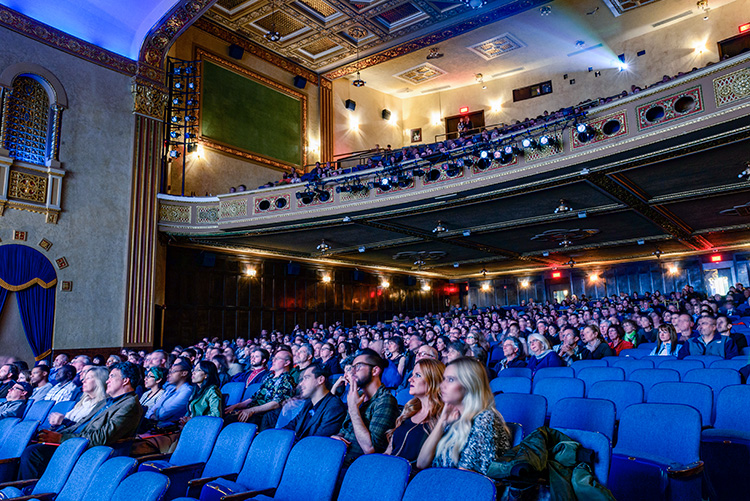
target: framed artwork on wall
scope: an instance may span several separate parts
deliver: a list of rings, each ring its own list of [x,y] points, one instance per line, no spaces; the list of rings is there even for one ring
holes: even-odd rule
[[[422,132],[421,128],[417,128],[415,129],[411,129],[411,142],[413,143],[417,143],[422,142]]]

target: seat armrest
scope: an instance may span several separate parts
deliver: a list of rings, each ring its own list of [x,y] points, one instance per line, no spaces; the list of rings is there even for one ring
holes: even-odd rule
[[[195,469],[202,468],[206,464],[202,462],[190,464],[183,465],[179,465],[171,466],[161,470],[160,472],[165,475],[179,473],[190,470]]]
[[[40,494],[35,494],[13,498],[12,497],[13,501],[31,501],[32,499],[40,501],[50,501],[54,499],[57,495],[56,493],[42,493]]]
[[[147,461],[164,460],[168,460],[171,456],[171,454],[150,454],[152,455],[141,456],[137,458],[136,458],[138,462],[139,465]]]
[[[681,466],[677,468],[671,467],[667,468],[667,473],[670,478],[683,478],[692,477],[697,475],[703,472],[704,466],[704,461],[696,461],[696,462],[686,465]]]
[[[264,495],[273,496],[277,488],[268,488],[270,489],[251,491],[243,492],[221,497],[219,501],[243,501],[250,498],[254,497],[258,495]]]
[[[16,457],[14,458],[0,459],[0,465],[5,464],[9,464],[17,462],[20,462],[20,457]]]
[[[15,487],[21,489],[21,488],[33,485],[37,483],[39,479],[29,479],[27,480],[22,480],[14,481],[10,482],[0,483],[0,489],[7,487]]]
[[[211,477],[207,477],[192,479],[188,481],[188,486],[193,487],[200,487],[212,481],[222,478],[233,481],[236,481],[238,475],[236,472],[231,474],[223,475]]]

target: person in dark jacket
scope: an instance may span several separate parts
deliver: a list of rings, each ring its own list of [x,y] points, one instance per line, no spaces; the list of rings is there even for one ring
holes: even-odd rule
[[[6,401],[0,403],[0,419],[9,417],[22,418],[28,402],[28,397],[32,394],[33,390],[32,386],[26,382],[15,382],[6,395]]]
[[[298,441],[308,436],[322,436],[329,437],[335,434],[340,430],[347,413],[346,408],[339,398],[330,393],[328,386],[328,371],[319,364],[311,364],[301,372],[298,388],[299,396],[306,400],[296,417],[286,424],[282,429],[290,429],[295,431],[295,439]]]
[[[581,332],[582,341],[584,346],[579,351],[579,355],[581,360],[592,359],[600,359],[606,356],[613,356],[614,354],[612,350],[603,337],[598,327],[592,324],[593,325],[587,325]]]
[[[527,367],[527,362],[523,354],[523,348],[519,339],[519,338],[510,336],[503,341],[503,350],[505,358],[495,365],[494,369],[496,374],[499,374],[503,369],[518,367]]]

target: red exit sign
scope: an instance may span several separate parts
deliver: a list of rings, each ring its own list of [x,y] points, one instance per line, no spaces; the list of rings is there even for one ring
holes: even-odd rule
[[[463,106],[462,108],[461,106],[459,110],[460,114],[465,114],[469,112],[469,107],[467,106]]]

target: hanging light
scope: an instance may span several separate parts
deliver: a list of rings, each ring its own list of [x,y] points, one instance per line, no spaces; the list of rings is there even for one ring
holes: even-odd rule
[[[565,247],[569,247],[573,242],[566,238],[559,243],[560,246]]]
[[[560,198],[559,205],[554,211],[555,214],[564,213],[572,211],[572,208],[568,206],[565,200]]]
[[[573,268],[575,265],[576,263],[572,258],[566,263],[569,267]]]
[[[357,70],[357,78],[351,84],[356,87],[361,87],[365,86],[366,82],[361,79],[360,71],[359,54],[359,39],[365,35],[364,31],[358,31],[350,31],[351,35],[357,37],[356,54],[356,58],[355,67]]]
[[[420,269],[426,264],[425,261],[420,258],[413,263],[414,265],[415,266]]]
[[[484,268],[481,271],[481,275],[482,273],[483,277],[486,277],[487,273],[488,273],[486,269],[486,268],[482,267]]]
[[[272,15],[271,13],[272,19],[271,28],[264,36],[265,39],[270,42],[278,42],[282,38],[280,34],[276,29],[276,23],[275,25],[276,15],[276,7],[274,3],[272,3]]]
[[[326,243],[324,239],[322,239],[321,244],[319,244],[316,249],[322,253],[324,253],[331,249],[330,245]]]
[[[444,54],[440,53],[438,47],[430,48],[430,52],[426,58],[427,60],[436,59],[443,57]]]
[[[443,222],[439,220],[436,227],[432,230],[433,233],[438,234],[443,233],[448,231],[447,228],[444,227],[442,223]]]
[[[461,0],[464,4],[473,9],[475,9],[479,8],[483,6],[487,3],[486,0]]]

